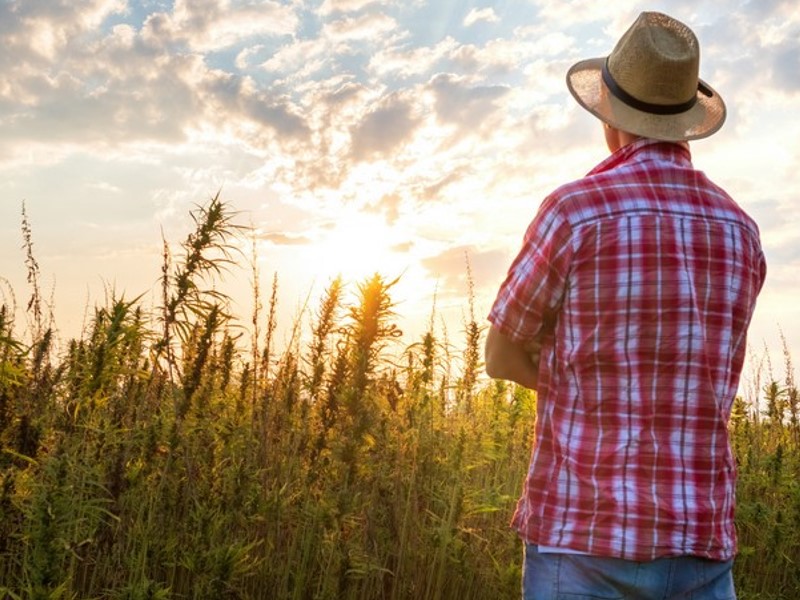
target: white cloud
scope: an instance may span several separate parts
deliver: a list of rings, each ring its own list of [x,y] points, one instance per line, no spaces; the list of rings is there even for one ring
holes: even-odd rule
[[[369,71],[379,78],[388,75],[395,75],[401,77],[407,77],[426,74],[436,67],[437,63],[455,51],[460,46],[453,37],[448,36],[432,47],[413,47],[407,44],[401,47],[396,45],[389,46],[376,52],[369,62]]]
[[[326,23],[323,27],[323,37],[336,41],[374,41],[378,46],[382,36],[396,29],[398,24],[392,17],[379,13],[367,14],[356,17],[346,17]]]
[[[491,7],[480,9],[474,8],[468,13],[463,22],[464,26],[469,27],[479,22],[484,22],[495,23],[499,21],[499,18]]]
[[[302,72],[304,77],[308,77],[321,67],[328,55],[329,43],[322,39],[300,39],[280,48],[265,62],[261,66],[268,71],[283,74],[290,74],[294,72]]]
[[[110,15],[122,13],[125,9],[126,4],[124,0],[89,0],[79,3],[74,3],[64,0],[50,2],[18,1],[0,3],[0,31],[3,35],[4,50],[0,58],[0,65],[3,71],[25,62],[34,62],[41,65],[45,61],[53,61],[71,45],[77,46],[84,35],[90,34]]]
[[[270,0],[262,0],[253,4],[231,4],[229,0],[176,0],[173,12],[166,27],[174,39],[186,41],[192,49],[203,51],[216,50],[229,47],[243,40],[258,36],[291,35],[295,33],[300,22],[293,6]]]
[[[324,1],[319,9],[319,14],[322,16],[327,16],[333,13],[355,12],[365,8],[374,4],[376,4],[377,0],[324,0]]]
[[[638,11],[627,8],[624,4],[614,7],[614,11],[609,11],[609,6],[605,3],[592,0],[574,0],[570,2],[564,2],[560,0],[534,0],[533,4],[539,14],[538,19],[547,21],[552,30],[562,30],[569,26],[574,26],[579,23],[600,22],[606,21],[610,17],[618,16],[622,14],[634,14]],[[628,18],[620,17],[626,20]]]
[[[120,194],[124,191],[120,187],[104,181],[95,181],[97,182],[87,183],[86,186],[88,189],[115,194]]]
[[[238,69],[243,70],[250,68],[251,64],[251,57],[261,52],[266,46],[259,44],[254,46],[245,48],[238,53],[235,60],[235,64]]]

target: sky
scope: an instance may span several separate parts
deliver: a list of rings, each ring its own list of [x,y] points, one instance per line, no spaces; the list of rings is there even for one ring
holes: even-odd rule
[[[795,359],[800,360],[800,156],[800,4],[776,0],[719,1],[457,0],[0,0],[0,295],[18,307],[18,321],[29,296],[20,223],[23,204],[30,223],[42,287],[62,337],[78,336],[93,305],[102,305],[110,290],[156,307],[163,238],[176,246],[192,229],[189,211],[219,193],[252,231],[241,243],[246,257],[255,245],[263,298],[275,273],[279,281],[279,321],[293,322],[308,300],[309,308],[338,273],[350,287],[376,271],[398,281],[392,292],[409,343],[433,318],[457,346],[473,291],[475,316],[482,323],[525,230],[543,198],[558,185],[582,176],[607,155],[600,124],[575,104],[564,84],[566,69],[580,59],[607,55],[623,32],[644,9],[667,12],[693,28],[701,44],[700,74],[725,98],[729,116],[720,133],[692,144],[693,163],[726,189],[760,225],[769,271],[749,335],[754,355],[769,347],[777,371],[781,371],[781,331]],[[245,257],[224,283],[234,300],[233,310],[247,323],[252,311],[252,269]]]

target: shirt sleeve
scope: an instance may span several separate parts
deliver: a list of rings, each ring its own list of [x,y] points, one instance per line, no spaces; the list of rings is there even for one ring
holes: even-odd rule
[[[553,327],[563,302],[567,285],[568,275],[573,252],[571,227],[559,208],[556,196],[549,196],[543,203],[524,235],[522,247],[510,267],[505,280],[501,286],[488,317],[489,321],[503,334],[518,343],[525,343],[540,338],[546,329]]]

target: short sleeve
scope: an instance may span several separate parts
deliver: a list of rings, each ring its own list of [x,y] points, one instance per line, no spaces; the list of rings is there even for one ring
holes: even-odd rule
[[[545,328],[555,321],[564,298],[573,251],[571,226],[560,210],[557,196],[549,196],[543,203],[526,231],[520,251],[512,263],[490,311],[488,319],[499,331],[515,342],[524,343],[538,338]]]

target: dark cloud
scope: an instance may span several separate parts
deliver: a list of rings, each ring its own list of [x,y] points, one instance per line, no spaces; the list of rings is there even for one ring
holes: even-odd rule
[[[356,161],[368,159],[374,156],[385,156],[394,151],[405,142],[411,138],[420,121],[413,115],[411,102],[398,94],[392,94],[382,100],[379,105],[370,112],[356,125],[351,129],[352,145],[352,156]]]
[[[282,137],[304,139],[308,137],[309,130],[303,118],[297,113],[290,100],[284,96],[271,97],[266,91],[254,91],[246,79],[238,75],[216,71],[209,73],[203,86],[206,96],[205,101],[209,104],[210,110],[208,117],[211,122],[220,116],[229,122],[239,120],[252,122],[269,128]]]
[[[438,118],[444,122],[456,123],[467,126],[479,126],[484,120],[498,109],[497,101],[509,92],[510,88],[503,86],[482,86],[472,87],[450,74],[439,74],[430,81],[429,86],[436,96],[435,108]]]
[[[302,117],[295,112],[295,108],[289,100],[284,98],[271,99],[268,94],[262,93],[255,96],[245,95],[241,96],[242,115],[249,120],[271,128],[281,137],[286,137],[300,139],[306,139],[310,133],[309,129]]]

